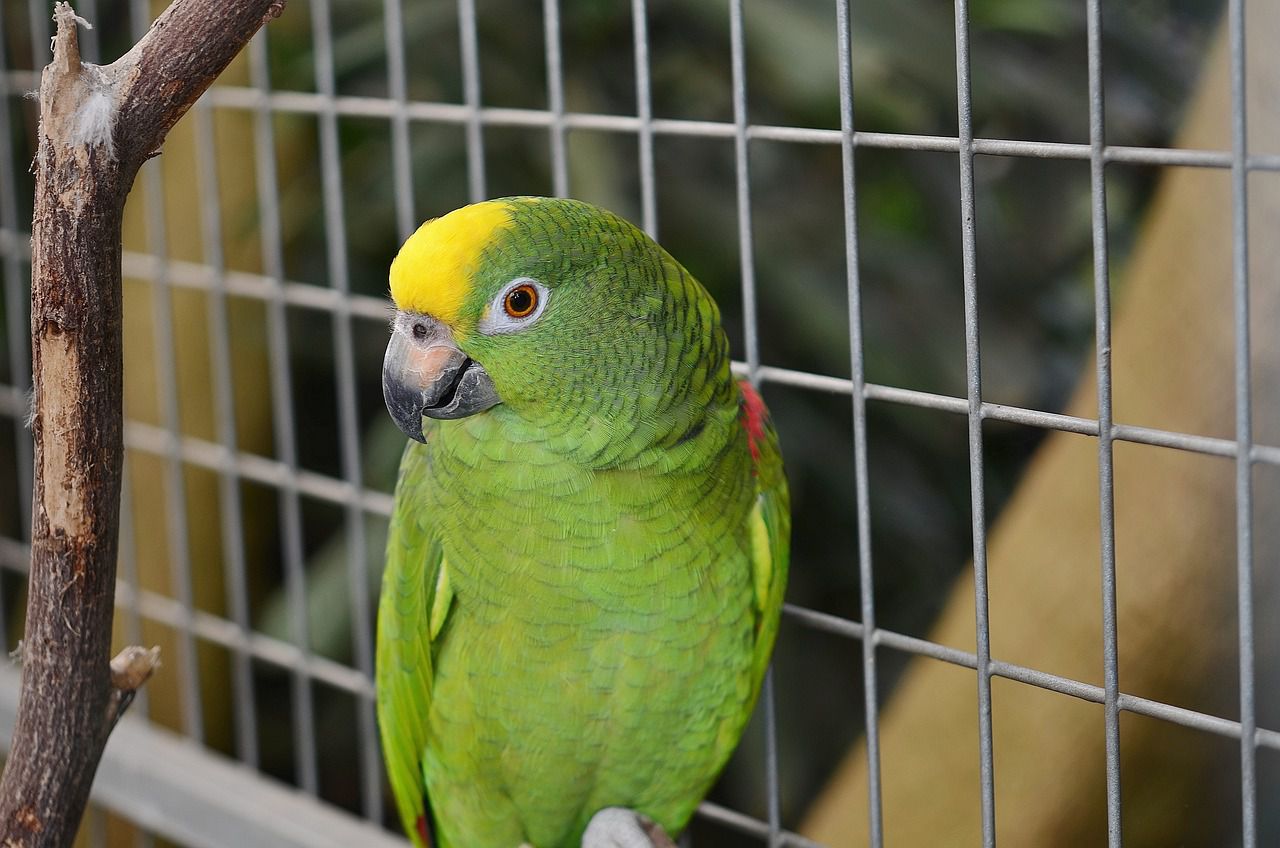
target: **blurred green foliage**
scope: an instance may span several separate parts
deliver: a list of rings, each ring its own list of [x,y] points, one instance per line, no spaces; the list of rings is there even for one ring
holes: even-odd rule
[[[985,400],[1040,409],[1059,409],[1092,355],[1092,288],[1088,162],[980,157],[976,164],[977,264]],[[856,153],[858,234],[867,378],[872,382],[964,396],[958,168],[955,155],[862,147]],[[847,378],[850,368],[840,150],[836,146],[757,141],[750,144],[752,220],[762,362]],[[923,636],[971,548],[964,419],[872,402],[868,409],[876,607],[880,626]],[[972,0],[970,28],[974,133],[979,137],[1088,142],[1088,110],[1084,4],[1078,0]],[[783,440],[796,511],[790,602],[857,619],[859,604],[849,399],[767,385],[764,390]],[[953,5],[939,0],[852,3],[854,118],[858,130],[954,136],[957,123]],[[1221,0],[1135,0],[1103,6],[1107,139],[1114,144],[1170,144]],[[778,644],[777,682],[784,822],[793,826],[835,762],[862,729],[860,647],[786,623]],[[718,297],[739,358],[743,340],[734,148],[731,139],[658,136],[654,140],[659,239]],[[748,109],[751,123],[839,128],[835,5],[828,0],[744,0]],[[733,121],[728,3],[702,0],[650,0],[647,17],[654,117]],[[380,297],[398,243],[388,122],[351,117],[340,122],[349,277],[356,292]],[[629,115],[637,108],[631,4],[621,0],[562,0],[561,25],[565,97],[569,111]],[[543,110],[548,104],[542,4],[507,0],[476,0],[484,105]],[[316,119],[305,115],[278,115],[278,152],[288,163],[280,187],[288,278],[328,286]],[[302,466],[340,477],[333,366],[328,315],[299,310],[290,312],[290,349]],[[314,650],[350,660],[345,547],[338,510],[305,501]],[[454,3],[404,0],[404,38],[410,100],[462,102],[459,21]],[[570,193],[640,220],[638,140],[627,134],[575,129],[568,135]],[[383,0],[334,0],[334,59],[341,96],[388,96]],[[414,210],[421,220],[469,201],[463,127],[417,122],[411,126]],[[390,491],[402,441],[383,412],[378,378],[384,329],[364,322],[355,327],[362,437],[368,485]],[[486,127],[484,163],[488,195],[551,192],[549,132],[530,127]],[[315,91],[310,4],[295,0],[268,30],[272,87]],[[357,807],[353,705],[317,691],[327,797]],[[1113,268],[1122,266],[1158,172],[1116,164],[1107,173]],[[994,518],[1041,434],[1029,428],[989,423],[986,430],[988,512]],[[281,670],[258,666],[265,768],[288,777],[291,760],[287,679]],[[760,817],[765,813],[762,734],[755,728],[712,797]],[[262,630],[284,637],[290,632],[280,586],[269,580],[254,613]],[[0,485],[0,534],[17,535],[16,487]],[[11,422],[0,418],[0,479],[13,480]],[[125,45],[126,31],[98,0],[104,45]],[[375,583],[385,526],[370,521],[368,564]],[[880,694],[887,695],[905,659],[884,652]],[[697,845],[739,844],[712,826],[698,824]],[[15,126],[16,151],[25,150],[30,116]],[[228,235],[253,233],[260,222],[247,215]],[[22,31],[23,15],[5,8],[5,26]],[[0,376],[8,376],[7,344],[0,344]]]

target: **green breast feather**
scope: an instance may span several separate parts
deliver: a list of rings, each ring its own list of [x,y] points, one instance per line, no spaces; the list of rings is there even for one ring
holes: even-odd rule
[[[394,418],[413,438],[401,462],[379,613],[377,657],[378,712],[388,773],[405,828],[415,844],[452,848],[577,848],[589,820],[602,807],[626,807],[650,818],[678,834],[729,757],[752,711],[775,638],[787,573],[791,515],[777,438],[758,393],[730,376],[728,348],[713,300],[679,264],[630,224],[593,207],[572,201],[515,198],[464,209],[466,228],[447,216],[417,232],[407,245],[439,266],[442,246],[413,242],[448,237],[464,280],[392,279],[398,312],[384,370],[384,391]]]

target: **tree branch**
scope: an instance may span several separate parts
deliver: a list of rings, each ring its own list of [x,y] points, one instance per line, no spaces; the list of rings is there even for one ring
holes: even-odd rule
[[[155,153],[174,124],[266,21],[281,14],[284,0],[175,0],[129,53],[106,67],[80,61],[76,25],[85,24],[66,3],[57,3],[53,62],[42,71],[32,239],[32,331],[35,467],[30,581],[23,651],[23,687],[13,742],[0,786],[0,846],[69,846],[76,832],[109,731],[156,664],[156,653],[133,647],[109,663],[122,460],[121,227],[124,202],[140,165]]]

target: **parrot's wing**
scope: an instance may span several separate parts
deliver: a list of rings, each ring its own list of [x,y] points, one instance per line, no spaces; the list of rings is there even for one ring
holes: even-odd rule
[[[433,685],[433,640],[439,633],[453,599],[440,542],[428,524],[419,489],[428,484],[426,448],[411,441],[402,460],[389,537],[378,622],[376,677],[379,722],[388,774],[406,833],[418,848],[430,845],[422,763],[426,742],[428,713]]]
[[[757,691],[767,669],[776,635],[788,574],[791,519],[789,497],[777,436],[762,399],[750,383],[742,382],[741,421],[747,432],[757,483],[757,501],[749,517],[757,622],[757,632],[753,664],[753,686]]]

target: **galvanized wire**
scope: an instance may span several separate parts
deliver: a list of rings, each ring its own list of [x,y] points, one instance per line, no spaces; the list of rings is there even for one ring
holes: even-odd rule
[[[1241,727],[1241,815],[1243,848],[1257,848],[1257,777],[1253,583],[1252,406],[1248,208],[1245,27],[1245,0],[1230,0],[1228,8],[1232,126],[1232,239],[1233,313],[1235,334],[1234,373],[1236,428],[1236,522],[1238,613],[1239,679]]]
[[[565,109],[564,98],[564,77],[561,50],[561,36],[560,9],[558,0],[544,0],[544,32],[548,97],[548,109],[554,117],[550,130],[551,167],[553,194],[558,197],[570,196],[566,132],[563,119]]]
[[[1108,840],[1110,848],[1119,848],[1121,841],[1121,809],[1119,687],[1116,593],[1112,396],[1111,319],[1105,167],[1105,117],[1101,37],[1101,13],[1099,0],[1087,0],[1087,39],[1090,115],[1091,218],[1094,276],[1099,475],[1101,592],[1103,635],[1105,760]]]
[[[654,135],[653,126],[648,27],[648,15],[645,0],[632,0],[633,35],[637,109],[637,136],[641,193],[642,229],[654,239],[658,238],[656,183],[653,142]]]
[[[343,480],[356,491],[362,488],[361,454],[352,324],[352,316],[346,306],[350,292],[337,116],[326,112],[320,118],[320,149],[326,245],[328,249],[328,273],[333,287],[341,296],[332,320],[337,391],[336,395]],[[347,566],[355,666],[368,677],[373,676],[373,635],[366,565],[365,516],[357,503],[348,502],[345,512],[345,537],[347,545]],[[358,700],[357,719],[362,796],[365,815],[374,820],[382,810],[382,777],[373,698],[364,697]],[[312,11],[316,81],[321,94],[332,97],[337,93],[329,0],[313,0]]]
[[[730,22],[732,95],[735,124],[735,168],[740,271],[743,306],[744,343],[747,362],[747,376],[753,385],[759,385],[759,328],[756,310],[756,282],[747,132],[748,119],[747,108],[746,50],[743,17],[743,0],[730,0],[729,10]],[[771,667],[763,680],[761,698],[763,712],[765,740],[766,803],[768,819],[767,844],[772,848],[781,845],[780,789],[778,775],[778,745],[773,671]]]
[[[475,6],[475,0],[458,0],[460,41],[463,77],[464,117],[465,123],[469,194],[473,203],[486,198],[486,171],[484,157],[483,127],[486,123],[483,119],[481,107],[481,88],[478,39]],[[547,113],[549,126],[555,118]]]
[[[160,417],[166,430],[181,433],[179,397],[173,324],[172,289],[165,276],[163,259],[168,255],[166,202],[161,161],[152,158],[140,171],[145,207],[145,241],[148,253],[161,259],[161,273],[150,280],[156,390]],[[165,524],[170,580],[177,598],[187,610],[194,611],[192,574],[185,475],[181,458],[174,450],[164,457]],[[203,703],[196,644],[189,620],[181,623],[175,634],[179,652],[177,673],[180,685],[182,726],[185,733],[197,741],[204,739]],[[135,39],[141,38],[149,28],[151,21],[147,0],[130,0],[130,29]]]
[[[298,464],[294,421],[286,303],[283,295],[284,257],[272,111],[263,102],[253,113],[259,228],[266,285],[269,376],[275,451],[288,482],[296,477]],[[310,678],[303,669],[310,658],[310,638],[307,611],[299,489],[293,485],[278,486],[282,531],[282,553],[291,638],[304,660],[291,668],[295,769],[305,790],[314,794],[318,788],[313,692]],[[267,44],[268,30],[264,28],[249,44],[250,76],[253,89],[265,93],[270,90]]]
[[[209,269],[213,285],[207,295],[209,331],[216,423],[219,444],[229,452],[236,452],[238,443],[235,413],[235,398],[230,348],[230,332],[222,241],[222,219],[212,112],[206,103],[200,102],[193,108],[196,142],[198,190],[200,200],[204,260]],[[247,569],[245,558],[240,480],[229,468],[219,473],[219,506],[223,555],[225,559],[225,591],[231,619],[246,634],[250,628]],[[255,768],[259,761],[251,658],[245,651],[235,651],[232,657],[232,667],[237,755],[240,760]]]
[[[414,208],[414,192],[412,172],[412,147],[409,121],[405,108],[408,96],[405,60],[403,8],[401,0],[385,0],[385,36],[388,70],[388,89],[390,97],[398,106],[391,120],[392,165],[397,233],[403,242],[416,228]]]
[[[969,40],[969,21],[967,0],[955,0],[955,28],[961,232],[961,252],[962,256],[969,469],[972,529],[972,560],[974,573],[980,781],[983,841],[985,848],[993,848],[995,844],[995,803],[988,597],[984,463],[982,440],[982,393],[976,269],[976,218]]]
[[[860,612],[865,633],[876,634],[872,553],[866,405],[865,354],[863,337],[859,264],[856,191],[854,101],[852,55],[852,32],[848,0],[837,0],[837,31],[842,134],[842,191],[851,359],[850,389],[853,424],[853,451],[855,478],[855,508],[857,521]],[[881,848],[883,840],[876,643],[874,638],[862,638],[861,643],[865,743],[867,763],[868,803],[868,837],[870,848]]]

